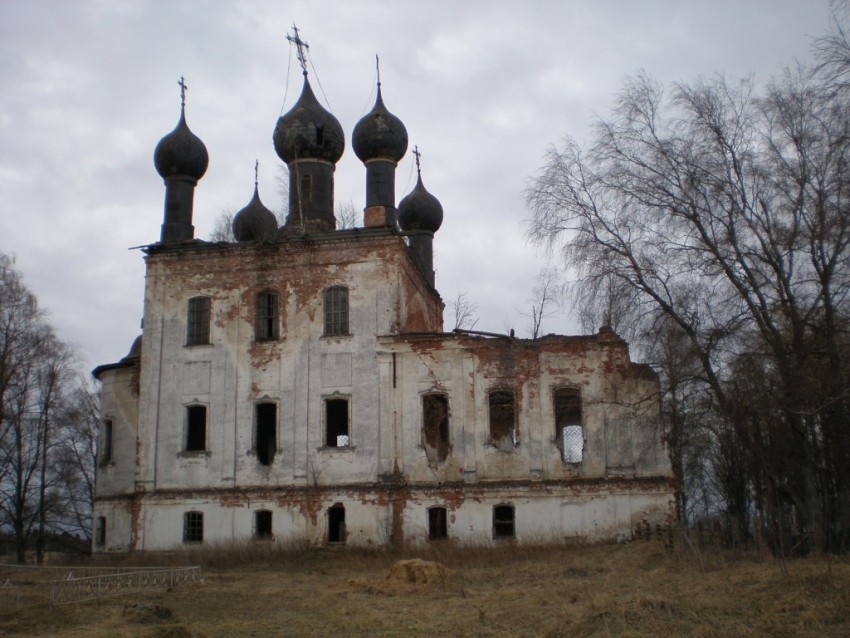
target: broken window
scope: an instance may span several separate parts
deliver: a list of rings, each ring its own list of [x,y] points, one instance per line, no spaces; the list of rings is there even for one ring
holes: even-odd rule
[[[432,507],[428,509],[428,536],[429,540],[443,540],[447,538],[447,511],[445,507]]]
[[[583,438],[581,394],[579,388],[559,388],[554,391],[554,403],[556,434],[556,443],[561,453],[562,460],[566,463],[581,463],[583,458],[584,436]]]
[[[422,399],[422,441],[429,461],[443,461],[447,458],[449,451],[449,428],[448,397],[444,394],[435,393],[424,395]]]
[[[183,542],[203,542],[203,512],[190,511],[184,514]]]
[[[493,534],[494,538],[515,538],[515,511],[513,505],[496,505],[493,510]]]
[[[343,398],[325,399],[326,423],[326,447],[341,448],[350,447],[349,422],[349,403],[347,399]]]
[[[107,419],[102,422],[103,430],[103,445],[101,457],[101,463],[105,465],[112,461],[113,453],[113,424],[112,420]]]
[[[259,341],[275,340],[279,338],[279,298],[277,293],[271,292],[265,292],[257,295],[256,321],[255,338]]]
[[[328,543],[345,543],[345,509],[342,504],[338,503],[328,509]]]
[[[106,542],[106,521],[105,517],[101,516],[96,519],[95,536],[95,542],[96,546],[101,547],[105,546]]]
[[[206,450],[206,432],[207,410],[206,406],[198,405],[187,406],[186,441],[185,451],[202,451]]]
[[[497,390],[489,393],[489,412],[490,442],[497,447],[504,451],[512,451],[516,445],[515,414],[515,407],[514,392],[510,390]]]
[[[255,445],[258,461],[263,465],[270,465],[273,461],[276,451],[277,427],[277,405],[274,403],[258,403],[255,408]]]
[[[324,334],[329,336],[338,335],[349,335],[349,319],[348,288],[341,286],[335,286],[329,288],[324,291]]]
[[[195,297],[189,299],[188,308],[187,335],[186,344],[190,346],[195,345],[205,345],[210,343],[210,297]]]
[[[273,537],[272,528],[272,512],[267,510],[259,510],[254,513],[254,536],[258,539],[270,539]]]

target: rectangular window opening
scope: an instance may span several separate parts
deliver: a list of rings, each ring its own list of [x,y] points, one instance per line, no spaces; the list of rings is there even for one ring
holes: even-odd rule
[[[98,547],[103,547],[106,543],[106,517],[101,516],[96,519],[95,542]]]
[[[275,340],[279,338],[279,297],[277,293],[272,293],[268,292],[259,294],[257,298],[256,319],[256,340],[261,341]]]
[[[326,447],[341,448],[350,446],[349,421],[349,403],[347,399],[326,399],[325,403],[326,413]]]
[[[445,507],[433,507],[428,510],[428,534],[429,540],[443,540],[447,539],[447,511]]]
[[[272,529],[272,512],[267,510],[255,511],[254,520],[254,530],[255,538],[260,539],[271,539],[273,536]]]
[[[114,431],[113,424],[113,420],[107,419],[102,422],[103,428],[103,449],[101,457],[101,464],[107,464],[113,460],[113,435]]]
[[[276,453],[277,425],[277,405],[273,403],[261,403],[256,405],[256,412],[255,416],[256,428],[256,441],[255,441],[257,457],[258,461],[263,465],[270,466]]]
[[[187,408],[186,451],[202,451],[206,450],[206,432],[207,410],[206,406],[193,405]]]
[[[345,543],[345,508],[340,504],[336,504],[328,509],[328,543]]]
[[[210,297],[194,297],[189,300],[188,308],[187,337],[186,342],[188,346],[197,345],[205,345],[210,343]]]
[[[516,444],[515,418],[516,420],[514,392],[509,390],[499,390],[489,393],[490,442],[504,451],[512,451]]]
[[[422,397],[423,420],[422,425],[422,439],[429,461],[444,461],[447,457],[450,449],[449,440],[449,424],[448,397],[444,394],[429,394]]]
[[[554,391],[554,401],[556,432],[556,442],[564,462],[574,464],[581,463],[583,459],[584,437],[582,423],[582,406],[580,390],[576,388],[559,388]]]
[[[493,532],[494,538],[514,538],[515,534],[515,511],[513,506],[509,505],[500,505],[494,507],[493,514]]]
[[[185,512],[184,517],[183,542],[203,542],[203,513],[199,512]]]
[[[349,316],[348,289],[342,286],[335,286],[324,290],[324,334],[328,336],[349,335]]]

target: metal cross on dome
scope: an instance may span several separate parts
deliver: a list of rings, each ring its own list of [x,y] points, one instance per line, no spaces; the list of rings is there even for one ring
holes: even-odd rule
[[[418,174],[421,174],[420,166],[420,162],[421,154],[418,148],[418,145],[415,145],[413,150],[412,153],[415,157],[415,160]]]
[[[185,101],[187,86],[182,75],[178,84],[181,88],[181,107],[185,107]]]
[[[291,43],[295,44],[297,51],[297,56],[304,75],[307,76],[305,49],[309,51],[309,45],[300,38],[299,31],[294,22],[292,28],[294,35],[286,34],[286,39]]]

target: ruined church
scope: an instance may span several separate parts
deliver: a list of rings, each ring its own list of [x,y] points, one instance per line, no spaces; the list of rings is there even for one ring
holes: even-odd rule
[[[410,546],[443,541],[465,545],[526,544],[629,538],[642,525],[666,522],[673,516],[675,484],[661,433],[657,377],[648,366],[631,362],[626,343],[607,327],[585,336],[547,336],[533,340],[443,329],[443,301],[435,286],[433,243],[444,218],[441,203],[424,187],[421,173],[414,189],[396,204],[394,170],[408,149],[407,128],[384,104],[379,83],[375,105],[353,128],[350,145],[365,167],[365,204],[361,227],[337,229],[334,214],[334,171],[347,143],[342,125],[314,96],[305,67],[303,87],[296,104],[276,121],[273,146],[289,172],[289,211],[282,227],[257,193],[233,219],[234,242],[206,241],[194,238],[193,194],[208,165],[207,147],[186,126],[184,90],[178,125],[155,146],[154,164],[166,187],[160,240],[147,245],[143,330],[125,358],[93,370],[103,387],[92,548],[97,552],[172,550],[200,544],[270,542],[292,545]]]

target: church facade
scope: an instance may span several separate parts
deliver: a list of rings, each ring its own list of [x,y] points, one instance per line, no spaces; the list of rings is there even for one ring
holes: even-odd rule
[[[650,368],[630,361],[627,344],[608,328],[587,336],[548,336],[534,340],[443,330],[443,303],[435,287],[432,244],[443,219],[442,207],[421,182],[395,207],[395,166],[408,149],[406,127],[384,107],[379,83],[376,105],[354,128],[351,145],[366,167],[366,202],[362,228],[335,229],[332,175],[346,143],[341,124],[315,99],[305,70],[301,97],[274,127],[274,147],[290,174],[289,216],[281,228],[256,191],[250,203],[233,218],[234,242],[208,242],[193,238],[193,193],[209,162],[205,146],[187,127],[183,107],[178,126],[158,143],[153,160],[165,184],[165,208],[160,240],[145,247],[146,275],[143,332],[124,359],[94,369],[102,385],[102,419],[94,511],[93,549],[98,552],[171,550],[200,543],[277,542],[295,546],[333,544],[400,546],[446,541],[467,545],[524,544],[629,538],[636,528],[673,519],[675,485],[661,432],[657,378]]]

